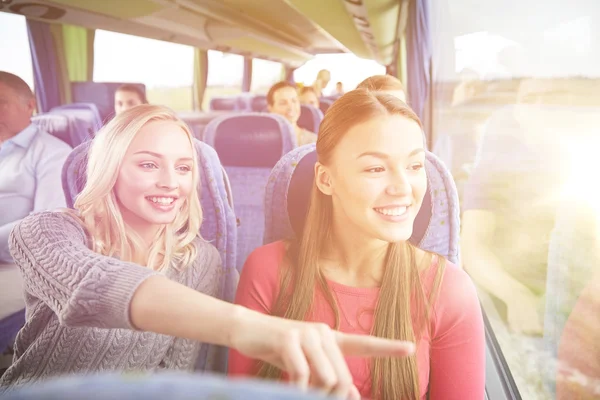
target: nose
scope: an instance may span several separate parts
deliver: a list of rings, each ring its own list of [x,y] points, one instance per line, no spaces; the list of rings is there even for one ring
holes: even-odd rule
[[[176,173],[173,169],[169,168],[163,168],[160,173],[159,180],[157,183],[157,186],[162,189],[173,190],[178,188],[178,183]]]
[[[386,194],[393,196],[409,196],[412,192],[412,187],[409,178],[404,170],[400,170],[390,175],[393,176],[386,189]]]

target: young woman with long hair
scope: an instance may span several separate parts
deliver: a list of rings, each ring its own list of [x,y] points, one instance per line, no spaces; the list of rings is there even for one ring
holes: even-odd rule
[[[306,222],[301,236],[289,242],[277,242],[261,247],[250,255],[241,274],[236,303],[267,314],[300,321],[322,322],[339,331],[415,342],[417,349],[414,356],[401,359],[387,358],[368,359],[353,357],[347,359],[355,386],[363,397],[384,400],[415,399],[482,399],[484,395],[485,354],[483,321],[475,288],[466,273],[440,256],[416,248],[408,242],[427,187],[422,129],[419,119],[409,107],[395,96],[361,89],[346,93],[332,105],[321,124],[316,147],[318,161],[315,166],[315,181]],[[230,355],[229,370],[230,375],[253,375],[273,379],[287,378],[280,369],[232,351]],[[313,383],[328,390],[333,380],[316,376]]]

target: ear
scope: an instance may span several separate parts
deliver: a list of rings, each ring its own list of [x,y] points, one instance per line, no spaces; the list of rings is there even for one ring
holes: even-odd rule
[[[271,112],[272,114],[273,110],[273,109],[272,105],[268,104],[267,107],[268,112]]]
[[[32,115],[33,115],[36,109],[36,101],[35,97],[31,97],[31,98],[27,100],[27,108],[31,116]]]
[[[315,165],[315,181],[318,188],[323,194],[331,196],[333,192],[333,186],[330,171],[321,163],[317,162]]]

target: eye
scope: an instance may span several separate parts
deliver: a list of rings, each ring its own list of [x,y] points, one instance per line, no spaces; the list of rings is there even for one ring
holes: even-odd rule
[[[155,163],[149,162],[147,162],[140,164],[140,166],[145,169],[153,169],[158,168]]]
[[[417,171],[421,170],[424,166],[423,163],[414,163],[409,166],[409,169],[413,171]]]
[[[177,169],[181,172],[186,172],[184,173],[191,172],[192,168],[190,166],[186,165],[182,165],[177,167]]]
[[[374,168],[367,169],[366,172],[373,173],[377,173],[385,171],[383,167],[372,167]]]

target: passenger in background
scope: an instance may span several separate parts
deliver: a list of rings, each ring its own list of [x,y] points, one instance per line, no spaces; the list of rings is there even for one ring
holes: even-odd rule
[[[35,97],[27,83],[17,76],[0,70],[0,292],[0,320],[25,308],[20,273],[14,264],[9,249],[9,235],[12,229],[24,218],[33,212],[65,206],[65,199],[61,187],[61,174],[63,164],[72,149],[67,144],[47,133],[30,121],[36,107]]]
[[[310,105],[318,109],[320,108],[320,103],[319,98],[316,93],[313,87],[303,87],[300,91],[300,100],[301,104]]]
[[[417,345],[416,355],[397,361],[386,359],[369,360],[357,358],[348,359],[354,383],[362,396],[372,399],[483,399],[485,386],[485,343],[483,321],[475,287],[465,272],[439,256],[416,248],[408,242],[413,230],[413,224],[427,189],[427,181],[421,123],[412,110],[394,96],[363,90],[354,90],[344,95],[331,106],[321,124],[316,147],[318,161],[315,166],[315,181],[304,231],[295,241],[271,243],[255,250],[249,257],[242,271],[235,303],[266,314],[297,320],[320,322],[341,331],[414,341]],[[287,378],[278,369],[231,351],[228,371],[233,375],[253,375],[273,379]],[[315,383],[329,390],[327,376]]]
[[[316,93],[319,98],[323,96],[323,91],[328,85],[330,81],[331,77],[330,71],[323,69],[318,72],[316,79],[313,85],[312,86],[315,90]]]
[[[406,93],[402,82],[398,79],[390,75],[374,75],[362,81],[357,87],[357,89],[365,89],[371,91],[379,91],[393,95],[401,100],[406,103]]]
[[[135,85],[129,84],[124,84],[117,89],[115,93],[115,115],[121,114],[120,113],[138,105],[144,104],[148,104],[148,101],[144,92],[140,87]]]
[[[185,123],[166,107],[145,105],[133,108],[115,117],[96,135],[90,149],[86,185],[76,200],[75,209],[40,213],[28,217],[15,226],[11,235],[11,252],[24,277],[27,306],[27,323],[18,335],[14,363],[0,379],[0,392],[8,385],[24,385],[57,375],[120,371],[191,370],[196,366],[209,371],[218,364],[215,347],[201,349],[201,341],[235,348],[251,357],[256,357],[289,370],[301,386],[307,386],[312,372],[320,377],[328,366],[336,368],[332,379],[346,391],[350,390],[349,373],[341,351],[378,356],[402,356],[411,352],[411,345],[387,340],[338,334],[312,325],[271,318],[219,300],[223,295],[222,278],[224,274],[217,250],[199,236],[202,214],[198,193],[198,162],[191,132]],[[321,361],[309,366],[308,359]]]
[[[336,85],[336,89],[334,95],[338,96],[342,96],[345,93],[343,87],[343,83],[341,82],[337,82]]]
[[[316,142],[317,138],[316,134],[298,126],[297,122],[300,116],[301,109],[300,105],[299,96],[295,86],[289,82],[281,81],[272,86],[267,93],[268,110],[273,113],[281,115],[291,123],[294,128],[297,140],[298,146]]]

